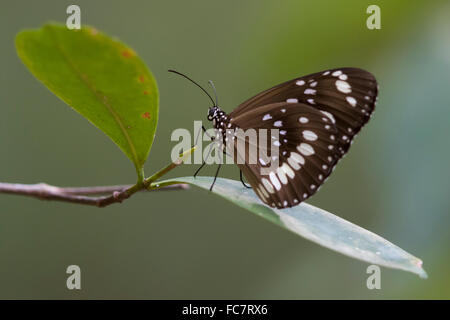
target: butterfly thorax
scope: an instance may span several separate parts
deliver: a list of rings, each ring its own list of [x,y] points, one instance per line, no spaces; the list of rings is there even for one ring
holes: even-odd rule
[[[208,120],[213,122],[213,126],[216,131],[216,135],[215,138],[220,140],[221,137],[223,142],[225,146],[227,141],[233,133],[233,127],[230,121],[230,117],[223,111],[218,106],[214,106],[209,109],[208,114]]]

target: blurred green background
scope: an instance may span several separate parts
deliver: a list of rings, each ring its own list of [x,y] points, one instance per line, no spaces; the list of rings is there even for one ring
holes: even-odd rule
[[[349,154],[318,194],[308,202],[329,211],[378,234],[423,260],[430,279],[424,281],[411,273],[382,268],[381,290],[366,289],[367,264],[330,251],[284,230],[224,200],[197,189],[175,192],[139,194],[122,204],[102,209],[0,194],[0,298],[177,298],[243,299],[362,298],[375,299],[450,298],[449,244],[450,202],[450,142],[450,4],[443,1],[139,1],[20,1],[2,3],[0,14],[0,36],[2,47],[0,65],[0,181],[27,183],[44,182],[64,186],[104,185],[135,182],[134,166],[107,137],[52,94],[30,74],[16,55],[13,38],[22,28],[37,28],[49,20],[65,22],[67,5],[80,4],[82,21],[120,39],[135,49],[149,66],[157,79],[161,93],[160,118],[156,138],[146,166],[147,175],[168,163],[172,146],[171,131],[181,127],[191,129],[193,120],[206,120],[208,101],[197,88],[166,70],[174,68],[205,84],[208,79],[214,79],[223,109],[228,112],[250,96],[288,79],[334,67],[352,66],[367,69],[377,77],[380,85],[380,97],[374,117],[358,137]],[[66,287],[66,267],[71,264],[80,265],[82,272],[82,291],[69,291]],[[382,30],[368,30],[366,9],[371,3],[381,6]],[[187,165],[174,170],[169,176],[192,175],[197,166]],[[238,180],[238,169],[228,165],[220,175]],[[212,175],[216,167],[209,167],[202,173]]]

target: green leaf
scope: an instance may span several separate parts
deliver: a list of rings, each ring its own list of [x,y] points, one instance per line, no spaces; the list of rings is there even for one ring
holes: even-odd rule
[[[48,87],[51,91],[110,137],[130,159],[134,164],[139,175],[143,174],[142,168],[151,147],[157,126],[159,96],[156,82],[147,67],[132,49],[117,40],[113,39],[91,27],[84,27],[80,30],[69,30],[63,25],[48,24],[37,30],[28,30],[20,32],[16,38],[17,53],[32,74]]]
[[[423,278],[428,276],[422,268],[422,261],[377,235],[328,212],[303,202],[297,206],[280,210],[272,208],[263,204],[252,190],[243,187],[241,182],[218,177],[212,192],[268,220],[305,238],[337,252],[369,263],[412,272]],[[187,183],[208,190],[213,182],[213,177],[184,177],[164,181],[156,183],[160,186],[176,183]]]

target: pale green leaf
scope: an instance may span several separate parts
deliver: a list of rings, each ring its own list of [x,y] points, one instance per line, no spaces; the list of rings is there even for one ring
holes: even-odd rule
[[[381,237],[326,211],[308,204],[304,202],[295,207],[283,209],[274,209],[262,203],[252,190],[243,187],[241,182],[218,177],[212,192],[276,224],[320,245],[343,254],[372,264],[413,272],[424,278],[428,277],[422,267],[422,261]],[[213,177],[184,177],[158,182],[159,186],[175,183],[188,183],[208,190],[213,182]]]

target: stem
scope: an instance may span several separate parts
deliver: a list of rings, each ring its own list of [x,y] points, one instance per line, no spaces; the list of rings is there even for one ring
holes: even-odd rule
[[[178,159],[173,162],[157,172],[150,177],[144,180],[144,184],[147,189],[151,184],[153,182],[157,180],[176,167],[182,164],[186,157],[187,158],[196,148],[196,146],[195,146],[181,154],[180,155]]]
[[[176,167],[182,164],[185,158],[195,150],[195,146],[189,150],[180,155],[178,159],[157,172],[153,175],[146,179],[138,177],[138,182],[134,185],[101,186],[89,187],[60,187],[49,185],[45,183],[31,184],[26,184],[0,183],[0,193],[23,195],[37,198],[45,200],[52,200],[104,207],[114,203],[121,202],[130,197],[137,192],[144,190],[152,191],[175,190],[181,190],[189,188],[187,184],[174,184],[155,187],[152,183]],[[102,196],[94,197],[88,195],[98,195],[100,194],[110,194]]]
[[[68,187],[66,188],[49,185],[45,183],[31,184],[0,183],[0,193],[23,195],[37,198],[43,200],[53,200],[67,202],[90,205],[101,207],[117,202],[120,202],[129,197],[124,197],[124,193],[133,188],[135,185],[102,186],[88,187]],[[176,184],[174,185],[166,186],[159,188],[152,188],[150,191],[183,190],[188,189],[189,186],[185,184]],[[87,195],[107,194],[108,192],[112,195],[96,197],[91,197]]]
[[[143,165],[141,168],[137,168],[136,166],[137,177],[138,176],[137,184],[140,184],[144,182],[145,176]]]
[[[73,195],[98,195],[111,193],[117,191],[122,191],[129,188],[134,185],[114,185],[112,186],[104,186],[82,187],[67,187],[61,188],[65,193]],[[154,189],[152,191],[164,191],[176,189],[187,189],[190,187],[185,184],[174,184],[170,185],[165,185],[164,188]],[[1,184],[0,182],[0,194],[1,192]]]

